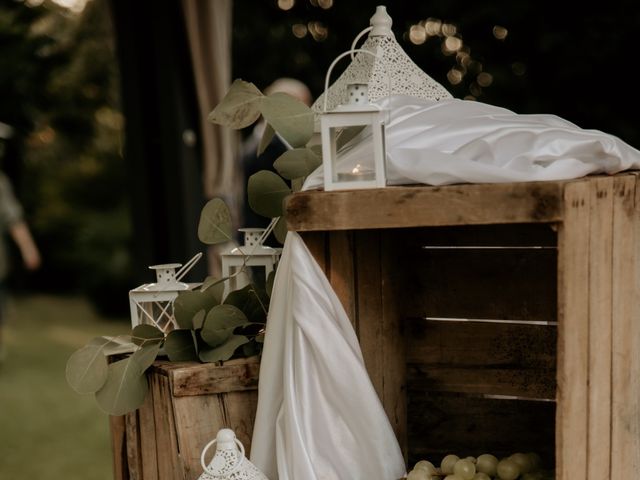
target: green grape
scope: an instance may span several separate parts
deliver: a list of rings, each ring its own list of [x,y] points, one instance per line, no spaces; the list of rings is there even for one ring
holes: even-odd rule
[[[421,460],[414,465],[414,470],[417,469],[421,469],[425,470],[428,474],[432,475],[436,475],[437,474],[437,470],[434,465],[430,462],[425,460]]]
[[[530,452],[526,454],[530,461],[530,463],[532,467],[532,471],[534,471],[540,469],[542,465],[542,461],[540,457],[537,453],[533,452]]]
[[[531,472],[534,468],[531,458],[527,455],[523,453],[515,453],[508,458],[513,460],[518,466],[522,474]]]
[[[520,470],[516,462],[508,458],[507,458],[500,461],[497,466],[497,473],[501,480],[515,480],[520,474]]]
[[[477,461],[475,457],[471,456],[469,456],[464,459],[465,460],[467,460],[473,463],[474,464],[476,464]]]
[[[461,459],[456,455],[451,454],[444,457],[441,463],[441,469],[443,474],[452,474],[455,463]]]
[[[444,480],[465,480],[464,478],[459,476],[455,474],[450,474],[445,477]]]
[[[477,457],[476,466],[477,471],[483,473],[487,474],[489,476],[494,476],[496,475],[498,460],[496,457],[490,454],[484,454]]]
[[[408,474],[407,479],[408,480],[432,480],[432,476],[423,469],[419,468],[413,470]]]
[[[460,477],[464,480],[472,480],[476,472],[476,468],[474,464],[469,460],[463,459],[464,460],[459,460],[455,463],[454,468],[454,473]]]
[[[491,478],[485,473],[479,472],[475,474],[475,476],[471,479],[474,480],[491,480]]]

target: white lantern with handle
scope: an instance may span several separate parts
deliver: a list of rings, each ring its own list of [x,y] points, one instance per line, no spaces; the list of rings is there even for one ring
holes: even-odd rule
[[[386,177],[385,162],[386,158],[384,130],[385,120],[388,112],[377,105],[369,103],[368,88],[367,83],[353,83],[346,86],[347,96],[347,101],[328,112],[327,108],[328,97],[325,96],[323,112],[319,115],[320,119],[324,181],[324,191],[350,189],[377,188],[386,187]],[[338,135],[344,128],[367,127],[371,129],[373,148],[373,165],[350,165],[346,166],[338,164]],[[325,92],[327,89],[331,73],[337,62],[346,56],[355,52],[359,52],[376,57],[375,53],[365,50],[354,49],[343,53],[336,58],[328,69],[325,81]]]
[[[183,291],[190,290],[200,285],[199,283],[184,283],[180,281],[202,256],[202,253],[198,253],[183,266],[178,263],[156,265],[148,267],[156,272],[156,282],[142,285],[130,291],[129,296],[130,310],[132,327],[142,324],[153,325],[166,333],[178,327],[175,318],[173,304],[179,293]]]
[[[280,258],[281,249],[278,249],[263,245],[264,240],[269,236],[277,220],[276,218],[267,229],[261,228],[243,228],[238,230],[244,234],[244,245],[233,248],[221,254],[223,278],[229,278],[225,283],[225,295],[232,291],[240,289],[244,287],[250,283],[250,277],[247,271],[249,268],[256,267],[264,270],[265,280],[274,269]]]
[[[266,476],[254,465],[246,458],[244,447],[241,442],[237,439],[233,430],[225,428],[218,431],[216,438],[207,444],[204,448],[201,454],[201,464],[204,471],[201,475],[198,480],[268,480]],[[205,459],[208,450],[216,444],[216,451],[212,460],[207,464]]]

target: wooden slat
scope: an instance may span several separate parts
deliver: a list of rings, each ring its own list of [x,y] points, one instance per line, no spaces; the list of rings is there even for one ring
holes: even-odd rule
[[[131,480],[143,480],[141,449],[140,444],[140,433],[138,419],[138,411],[128,412],[125,416],[126,435],[127,449],[127,459],[129,467],[129,475]]]
[[[589,354],[588,437],[587,466],[588,480],[608,479],[610,474],[611,394],[611,350],[612,240],[613,202],[613,178],[598,178],[590,181],[590,232],[589,255],[589,294],[585,300],[589,302],[589,341],[588,350]]]
[[[589,181],[581,181],[567,184],[564,199],[564,221],[559,228],[558,237],[559,250],[558,257],[558,319],[559,323],[558,340],[558,405],[556,423],[556,454],[557,462],[556,475],[559,480],[587,479],[587,469],[588,366],[589,270],[590,192]]]
[[[551,467],[553,458],[555,404],[551,402],[540,402],[491,399],[430,393],[422,396],[410,395],[409,406],[409,427],[410,463],[424,458],[438,464],[444,455],[452,453],[461,456],[491,453],[500,457],[523,451],[535,451],[544,457],[546,466]]]
[[[183,470],[178,447],[174,417],[174,411],[171,396],[171,391],[169,379],[161,375],[150,375],[150,384],[154,400],[154,413],[157,444],[158,480],[185,480],[185,476]]]
[[[625,480],[640,477],[640,302],[640,195],[636,177],[625,176],[615,179],[615,190],[613,224],[613,277],[612,300],[613,331],[612,342],[612,372],[613,386],[612,391],[611,474],[609,478],[613,480]]]
[[[256,390],[255,392],[231,392],[222,396],[221,399],[224,403],[224,411],[226,415],[225,422],[225,426],[234,430],[238,439],[242,442],[245,448],[247,459],[250,455],[254,421],[257,408],[258,395]]]
[[[402,314],[400,307],[401,280],[404,276],[404,272],[398,269],[398,245],[394,232],[381,232],[381,250],[380,261],[382,301],[382,337],[383,341],[381,350],[383,361],[383,392],[382,401],[401,448],[404,453],[406,462],[408,455],[407,412],[406,369],[406,340],[403,329]]]
[[[243,359],[227,362],[220,366],[213,364],[203,364],[189,363],[182,368],[168,370],[173,395],[177,397],[182,396],[214,394],[233,391],[256,390],[258,385],[259,363],[258,357],[250,359]]]
[[[328,242],[326,233],[322,232],[302,232],[301,236],[310,252],[322,270],[327,274],[327,242]]]
[[[109,415],[109,424],[111,440],[114,480],[130,480],[127,456],[126,433],[125,416],[115,416]]]
[[[329,254],[328,253],[329,278],[332,288],[338,297],[344,309],[355,328],[357,319],[356,315],[355,268],[354,264],[355,260],[353,234],[350,232],[332,232],[328,234]]]
[[[144,480],[158,480],[158,470],[156,432],[154,414],[153,392],[151,386],[143,404],[138,410],[138,423],[140,443],[140,452],[142,467],[142,472]]]
[[[381,353],[381,347],[384,342],[382,326],[382,312],[381,267],[380,263],[381,255],[380,233],[372,231],[363,231],[354,233],[356,249],[357,301],[357,321],[356,328],[367,371],[379,398],[383,399],[383,359]]]
[[[288,229],[298,231],[317,231],[371,229],[421,226],[464,225],[555,222],[562,219],[562,190],[566,182],[532,182],[523,183],[472,185],[456,185],[441,187],[412,186],[354,191],[320,192],[300,192],[288,197],[285,206]]]

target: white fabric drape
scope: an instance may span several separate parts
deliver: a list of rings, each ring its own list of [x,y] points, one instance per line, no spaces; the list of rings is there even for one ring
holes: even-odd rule
[[[623,170],[640,168],[640,152],[614,136],[595,130],[584,130],[565,120],[553,115],[519,115],[505,109],[477,102],[453,99],[436,102],[401,96],[394,96],[381,101],[380,105],[389,109],[389,120],[386,127],[387,177],[389,184],[422,183],[432,185],[459,183],[496,183],[571,179],[597,173],[616,173]],[[339,157],[339,169],[349,171],[358,164],[372,168],[373,151],[369,129],[351,142]],[[305,181],[305,190],[322,186],[322,166]]]
[[[390,424],[368,376],[356,335],[343,308],[322,271],[297,233],[290,232],[287,237],[274,285],[260,370],[259,400],[252,442],[251,461],[272,480],[397,480],[405,474],[404,460]]]

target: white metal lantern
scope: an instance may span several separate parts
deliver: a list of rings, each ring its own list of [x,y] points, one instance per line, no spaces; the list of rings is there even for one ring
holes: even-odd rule
[[[324,182],[325,191],[345,189],[379,188],[386,186],[386,177],[385,162],[386,158],[385,147],[384,127],[387,111],[369,102],[368,85],[364,83],[356,83],[346,86],[347,98],[346,102],[330,111],[327,110],[328,100],[326,96],[323,111],[319,116],[320,120]],[[337,145],[338,132],[349,127],[369,127],[371,131],[373,148],[373,166],[360,164],[346,166],[338,164]],[[338,56],[329,67],[325,81],[325,92],[329,81],[331,71],[339,60],[354,52],[359,52],[373,56],[377,55],[369,51],[351,50]]]
[[[270,234],[275,222],[267,229],[261,228],[243,228],[238,230],[244,233],[244,245],[232,249],[221,254],[223,279],[229,277],[229,280],[225,282],[225,295],[231,291],[240,289],[249,284],[249,277],[246,271],[248,267],[264,268],[265,280],[275,268],[280,256],[281,250],[263,245],[264,240]]]
[[[218,431],[216,438],[207,444],[204,448],[201,454],[201,464],[204,471],[201,475],[198,480],[268,480],[266,476],[254,465],[246,458],[244,446],[237,438],[233,430],[224,428]],[[215,455],[208,465],[205,461],[207,450],[217,443]]]
[[[348,103],[349,85],[366,83],[370,102],[373,102],[385,96],[397,94],[432,100],[439,100],[452,98],[451,94],[441,85],[419,68],[402,49],[391,30],[392,20],[384,6],[378,6],[375,13],[370,20],[370,26],[359,34],[352,43],[352,61],[339,78],[317,99],[311,108],[318,113],[328,109],[332,110],[338,106]],[[368,32],[368,37],[359,50],[355,50],[356,43]],[[376,55],[366,55],[365,50]]]
[[[132,327],[142,324],[154,325],[165,333],[177,328],[174,312],[173,303],[180,292],[192,289],[200,285],[199,283],[184,283],[180,281],[202,256],[202,253],[198,253],[183,266],[177,263],[150,266],[149,269],[156,271],[156,282],[142,285],[130,291],[129,296],[130,310]]]

